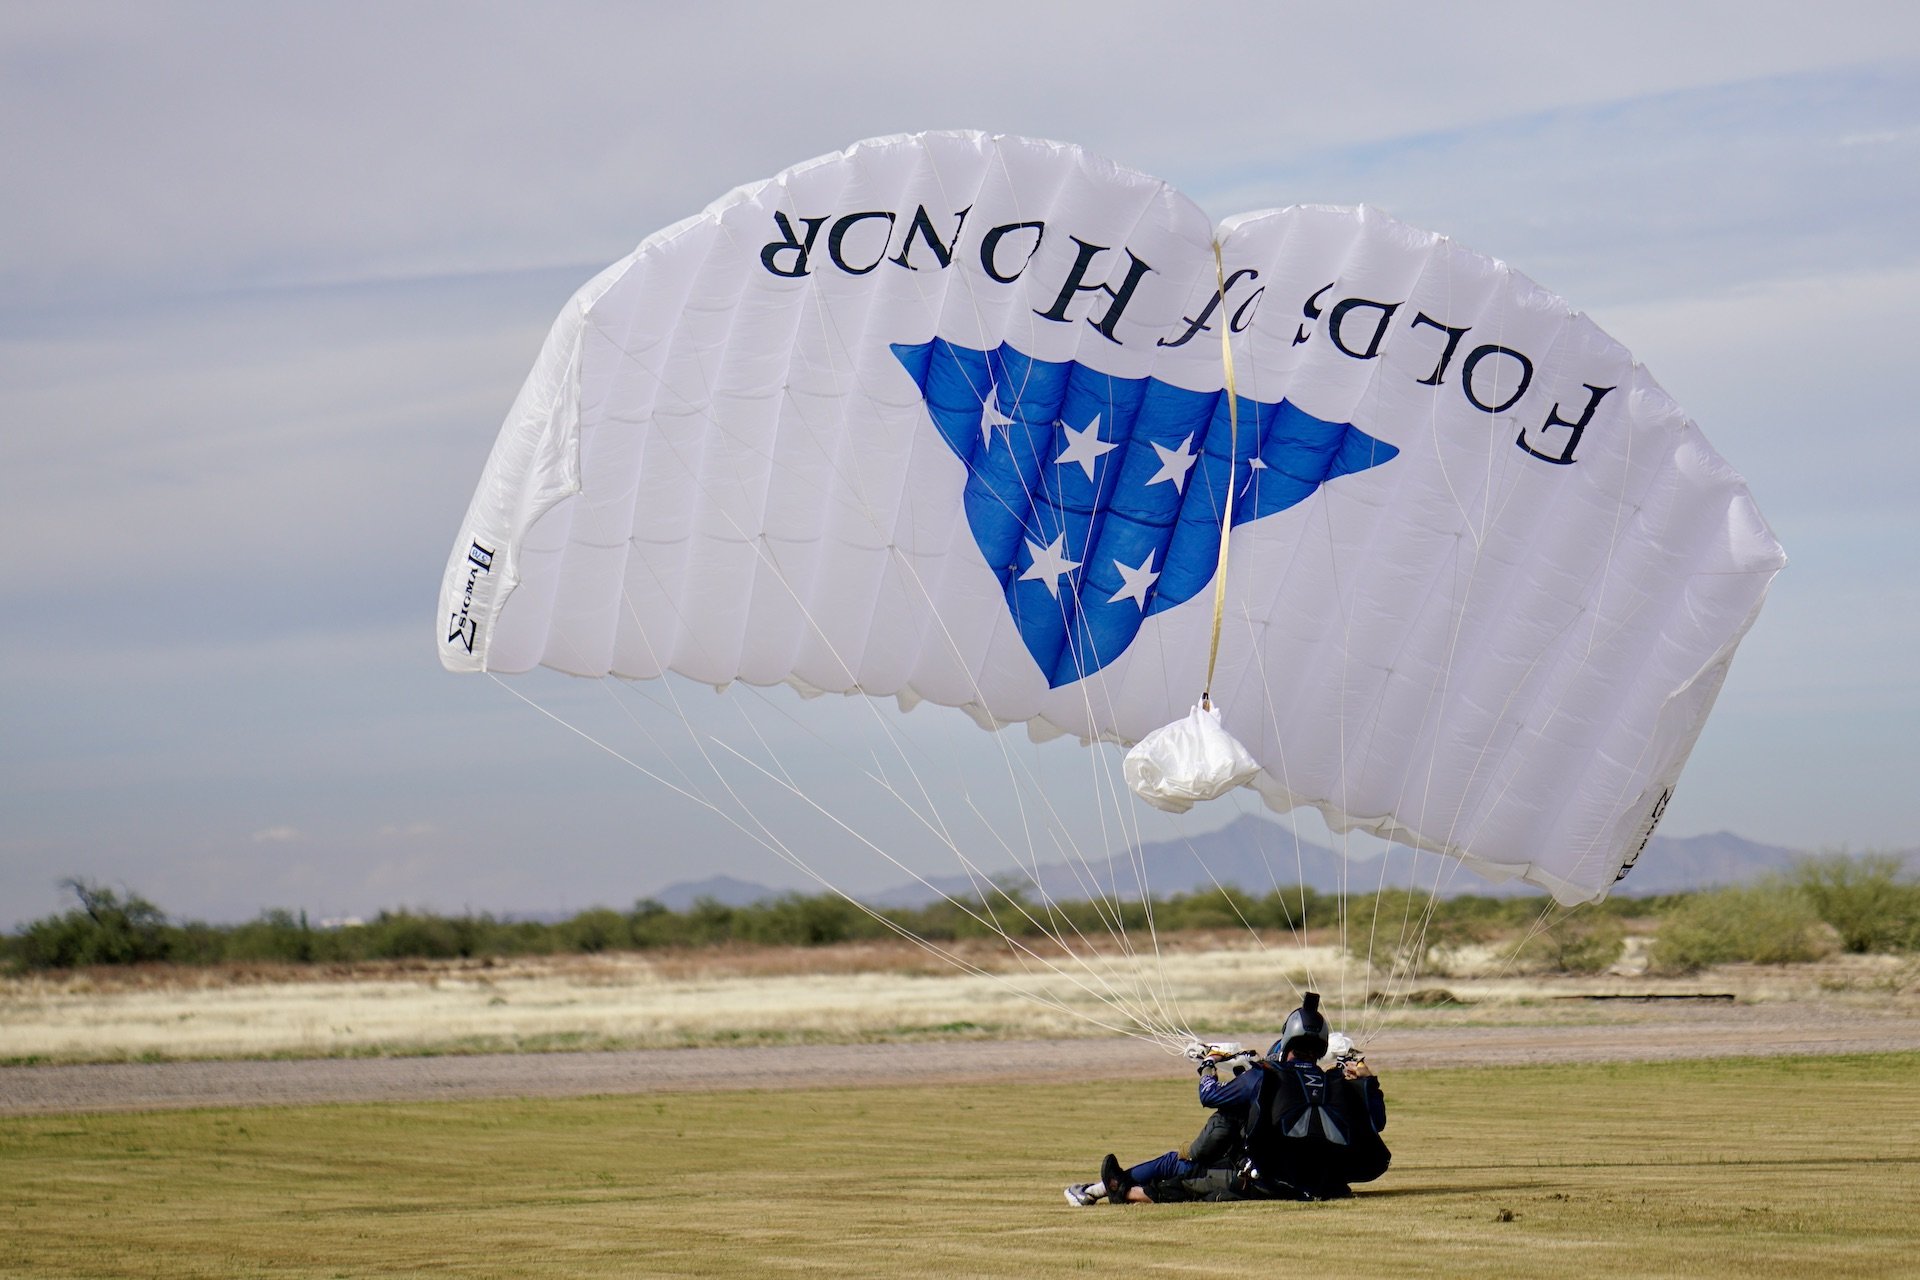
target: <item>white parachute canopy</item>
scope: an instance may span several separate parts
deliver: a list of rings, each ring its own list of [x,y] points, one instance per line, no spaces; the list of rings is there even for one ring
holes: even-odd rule
[[[1130,744],[1185,715],[1203,693],[1223,529],[1231,529],[1211,700],[1258,770],[1250,782],[1275,810],[1316,805],[1332,823],[1452,856],[1495,879],[1521,875],[1569,903],[1602,897],[1649,837],[1783,555],[1741,480],[1630,354],[1567,304],[1503,264],[1368,209],[1301,206],[1211,221],[1167,184],[1065,145],[976,132],[873,139],[741,189],[646,241],[571,299],[505,422],[451,556],[440,602],[440,653],[448,668],[778,684],[956,706],[983,724]],[[1231,343],[1232,405],[1221,334]]]

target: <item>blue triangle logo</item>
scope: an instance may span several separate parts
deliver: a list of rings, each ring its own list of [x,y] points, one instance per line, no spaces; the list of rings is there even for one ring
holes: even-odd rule
[[[1115,378],[1077,362],[1039,362],[1004,344],[986,352],[937,340],[890,347],[919,386],[936,429],[969,470],[963,504],[974,540],[997,577],[1024,643],[1053,688],[1072,683],[1103,668],[1124,653],[1147,617],[1179,605],[1209,586],[1216,568],[1229,473],[1233,474],[1232,523],[1236,526],[1291,508],[1328,480],[1387,463],[1399,450],[1346,424],[1320,420],[1288,404],[1238,399],[1239,437],[1234,446],[1225,392],[1188,391],[1151,378]]]

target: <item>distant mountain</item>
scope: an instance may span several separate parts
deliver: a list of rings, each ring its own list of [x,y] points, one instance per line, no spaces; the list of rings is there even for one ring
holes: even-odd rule
[[[1135,859],[1124,854],[1085,865],[1053,864],[1040,867],[1037,881],[1045,896],[1060,900],[1087,898],[1096,892],[1127,898],[1139,897],[1142,884],[1155,897],[1208,890],[1217,883],[1257,894],[1302,883],[1320,892],[1370,892],[1379,887],[1438,887],[1443,897],[1474,892],[1499,896],[1532,896],[1545,892],[1518,880],[1493,885],[1445,860],[1396,846],[1384,857],[1346,860],[1322,845],[1296,838],[1289,828],[1260,816],[1243,815],[1224,828],[1189,839],[1144,843]],[[1744,883],[1787,869],[1809,856],[1805,851],[1758,843],[1729,832],[1682,838],[1655,836],[1617,892],[1632,896],[1647,896]],[[877,906],[921,906],[937,899],[940,891],[957,898],[978,896],[980,887],[964,875],[931,879],[933,890],[916,882],[869,896],[867,900]],[[1031,884],[1037,877],[1011,873]]]
[[[1233,886],[1258,895],[1302,883],[1323,892],[1337,892],[1345,882],[1349,890],[1371,890],[1382,883],[1383,867],[1380,859],[1348,861],[1323,845],[1297,838],[1289,828],[1264,817],[1243,815],[1224,828],[1185,839],[1147,842],[1134,855],[1120,854],[1082,864],[1055,863],[1039,867],[1037,877],[1010,871],[1007,876],[1038,884],[1045,896],[1058,900],[1083,899],[1098,895],[1137,898],[1144,889],[1155,897]],[[1397,847],[1385,861],[1385,883],[1396,886],[1450,880],[1466,890],[1468,877],[1453,875],[1433,857]],[[963,875],[930,879],[933,889],[916,882],[867,897],[876,906],[921,906],[938,899],[940,892],[958,898],[978,896],[979,886]]]
[[[1290,829],[1268,818],[1244,814],[1224,828],[1185,839],[1145,843],[1133,857],[1123,853],[1082,864],[1052,863],[1039,867],[1037,881],[1045,896],[1062,902],[1098,896],[1139,897],[1142,889],[1156,897],[1209,890],[1217,883],[1257,894],[1301,884],[1323,892],[1371,893],[1377,886],[1438,888],[1443,897],[1476,892],[1498,896],[1533,896],[1544,892],[1519,880],[1493,885],[1447,861],[1396,846],[1383,858],[1346,860],[1321,844],[1297,839]],[[1649,896],[1746,883],[1790,868],[1810,855],[1806,851],[1760,843],[1727,831],[1683,838],[1656,835],[1616,892],[1629,896]],[[740,907],[780,896],[783,891],[725,876],[676,884],[652,896],[675,911],[685,910],[701,897]],[[860,896],[876,907],[921,907],[947,896],[977,900],[987,881],[952,874]],[[1006,870],[989,878],[1033,884],[1036,876]],[[1920,849],[1900,856],[1920,867]]]
[[[1778,872],[1784,872],[1812,855],[1804,851],[1754,842],[1728,831],[1690,837],[1676,838],[1655,835],[1628,874],[1619,884],[1617,892],[1631,896],[1646,896],[1741,884]]]
[[[676,883],[649,896],[674,912],[684,912],[702,899],[709,899],[728,906],[747,906],[780,896],[784,891],[722,875],[697,881]]]

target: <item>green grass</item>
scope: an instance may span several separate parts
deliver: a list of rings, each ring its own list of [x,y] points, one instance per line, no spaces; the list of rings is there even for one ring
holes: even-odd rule
[[[855,1090],[59,1116],[0,1119],[0,1276],[183,1276],[1134,1275],[1258,1272],[1370,1276],[1913,1276],[1920,1253],[1920,1053],[1863,1057],[1411,1072],[1386,1079],[1396,1168],[1354,1201],[1324,1205],[1259,1204],[1068,1208],[1059,1186],[1091,1174],[1104,1151],[1139,1160],[1190,1136],[1201,1118],[1186,1081],[917,1088],[903,1080]]]

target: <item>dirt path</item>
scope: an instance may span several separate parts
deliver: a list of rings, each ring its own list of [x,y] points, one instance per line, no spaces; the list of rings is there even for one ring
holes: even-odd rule
[[[1083,1079],[1145,1079],[1184,1075],[1186,1064],[1151,1045],[1121,1040],[1028,1040],[395,1058],[209,1061],[0,1068],[0,1115],[180,1108],[631,1094],[711,1089],[822,1088],[875,1078],[924,1084]],[[1369,1046],[1370,1058],[1383,1072],[1433,1067],[1920,1050],[1920,1016],[1904,1013],[1878,1015],[1857,1009],[1816,1011],[1802,1004],[1651,1009],[1631,1026],[1469,1027],[1392,1031]]]

